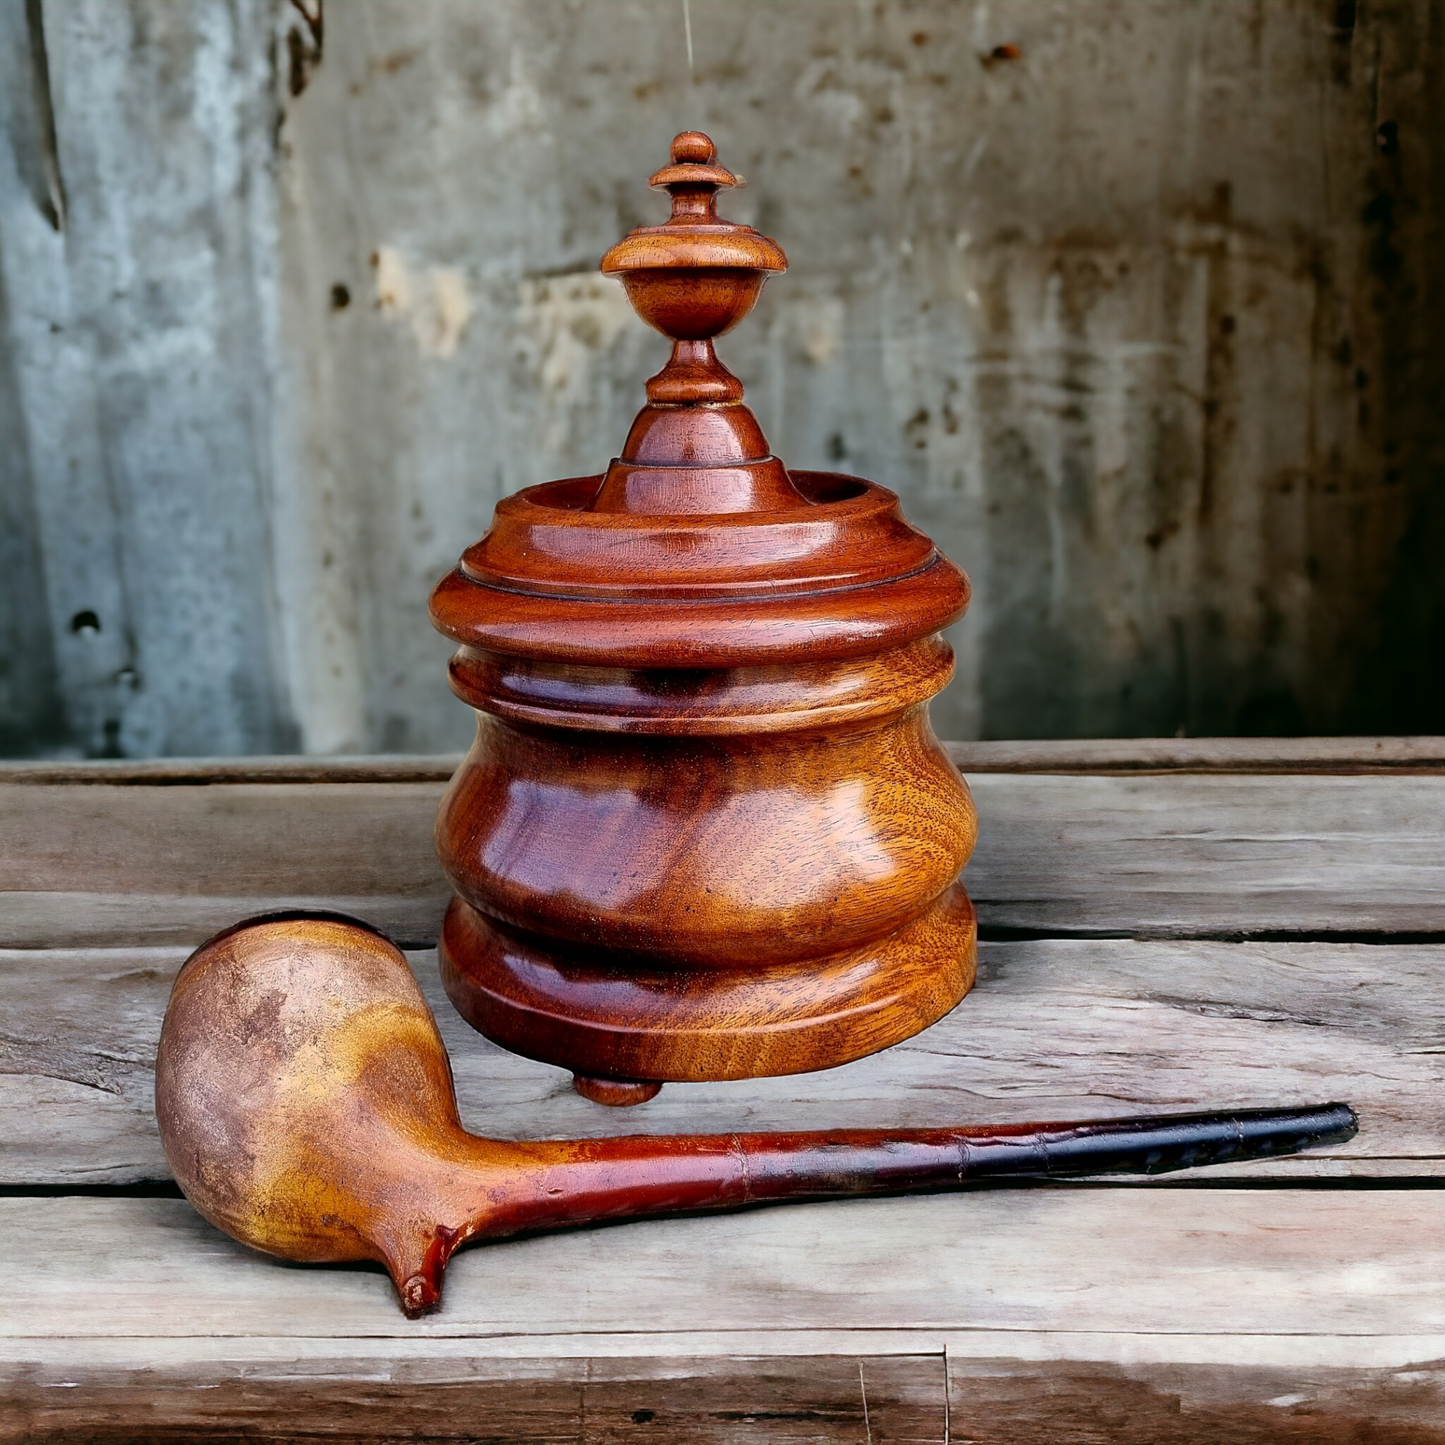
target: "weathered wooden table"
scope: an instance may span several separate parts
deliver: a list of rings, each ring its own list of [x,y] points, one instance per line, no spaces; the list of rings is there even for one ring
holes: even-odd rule
[[[501,1053],[457,1022],[439,990],[432,948],[445,891],[431,854],[431,817],[452,760],[241,760],[196,764],[5,765],[0,771],[1,1440],[281,1439],[1138,1441],[1445,1441],[1445,764],[1445,739],[967,745],[955,750],[976,792],[983,836],[967,875],[985,936],[978,988],[953,1015],[907,1045],[830,1073],[743,1084],[667,1087],[656,1101],[621,1116],[579,1100],[563,1072]],[[377,1269],[289,1267],[248,1252],[205,1225],[169,1184],[151,1113],[152,1057],[171,977],[193,943],[245,914],[296,903],[355,911],[406,944],[451,1047],[465,1120],[479,1131],[509,1135],[977,1122],[1347,1099],[1362,1115],[1360,1136],[1343,1149],[1150,1182],[1093,1182],[823,1204],[640,1223],[477,1248],[453,1262],[441,1312],[408,1324]]]

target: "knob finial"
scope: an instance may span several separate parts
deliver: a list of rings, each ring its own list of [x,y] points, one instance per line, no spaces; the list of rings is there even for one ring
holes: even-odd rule
[[[716,146],[709,136],[699,131],[685,131],[678,134],[672,142],[670,154],[674,165],[690,164],[710,165],[716,160],[717,152]]]
[[[750,227],[727,221],[716,214],[716,192],[741,185],[739,178],[716,163],[717,149],[710,137],[699,131],[683,131],[671,142],[671,164],[650,177],[650,186],[669,192],[673,212],[663,226],[639,227],[605,254],[600,270],[622,280],[633,308],[646,322],[678,344],[668,368],[648,383],[649,400],[673,404],[733,402],[742,398],[742,386],[715,358],[711,341],[739,323],[752,308],[768,275],[786,270],[787,259],[779,246]]]

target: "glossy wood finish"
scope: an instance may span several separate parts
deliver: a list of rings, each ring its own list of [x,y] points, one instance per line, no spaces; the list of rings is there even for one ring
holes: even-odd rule
[[[437,853],[457,893],[441,944],[448,993],[470,1023],[519,1052],[575,1069],[586,1097],[620,1104],[648,1095],[651,1081],[742,1078],[830,1067],[905,1039],[950,1011],[974,981],[976,926],[957,876],[977,838],[972,798],[927,723],[927,702],[952,676],[952,653],[938,633],[967,607],[968,579],[904,520],[894,494],[859,477],[790,471],[774,455],[712,342],[746,316],[766,279],[787,266],[775,242],[716,216],[716,191],[736,184],[707,137],[691,131],[673,141],[672,163],[651,179],[674,203],[666,224],[637,229],[603,258],[641,316],[675,343],[618,457],[605,473],[532,486],[499,504],[493,526],[432,594],[433,622],[461,646],[450,666],[452,688],[479,713],[478,736],[437,816]]]
[[[462,1016],[493,1040],[532,1058],[561,1059],[584,1074],[618,1079],[721,1080],[804,1072],[820,1057],[836,1065],[864,1056],[920,1031],[949,1011],[974,982],[973,942],[977,933],[973,909],[962,887],[954,884],[923,916],[891,935],[886,945],[863,945],[811,963],[805,974],[792,961],[768,966],[676,970],[579,967],[505,929],[457,898],[446,916],[439,950],[443,983]],[[631,1096],[603,1099],[582,1088],[599,1102],[641,1102]],[[953,946],[961,935],[970,943],[966,952]],[[939,958],[955,961],[952,970],[937,967]]]
[[[302,1262],[378,1261],[388,1269],[408,1314],[436,1305],[447,1260],[465,1242],[607,1220],[789,1200],[952,1187],[973,1179],[1114,1172],[1145,1173],[1273,1155],[1353,1137],[1357,1119],[1347,1106],[1001,1127],[660,1136],[528,1141],[480,1139],[461,1128],[447,1051],[405,958],[388,940],[351,920],[292,915],[239,924],[196,950],[176,977],[156,1060],[156,1113],[168,1161],[186,1196],[211,1223],[259,1250]]]

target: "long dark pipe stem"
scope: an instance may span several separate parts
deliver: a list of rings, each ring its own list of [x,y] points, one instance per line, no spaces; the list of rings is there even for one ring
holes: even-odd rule
[[[485,1234],[492,1235],[605,1219],[733,1207],[762,1202],[955,1188],[979,1179],[1054,1178],[1112,1173],[1145,1174],[1290,1154],[1309,1147],[1346,1141],[1357,1132],[1357,1117],[1348,1105],[1336,1103],[1322,1106],[980,1128],[888,1131],[864,1130],[700,1136],[632,1136],[594,1140],[550,1141],[514,1146],[532,1156],[505,1204],[493,1194]]]

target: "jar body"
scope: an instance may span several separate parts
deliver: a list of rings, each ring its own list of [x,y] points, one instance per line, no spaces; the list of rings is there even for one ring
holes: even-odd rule
[[[885,653],[822,664],[703,670],[627,670],[515,661],[463,648],[452,666],[453,687],[478,710],[478,736],[442,803],[437,822],[437,852],[457,892],[441,941],[443,974],[453,1003],[474,1026],[511,1049],[592,1075],[651,1080],[732,1078],[830,1067],[906,1038],[954,1007],[973,981],[976,929],[958,876],[977,835],[969,791],[929,727],[926,701],[952,673],[950,649],[934,635]]]

